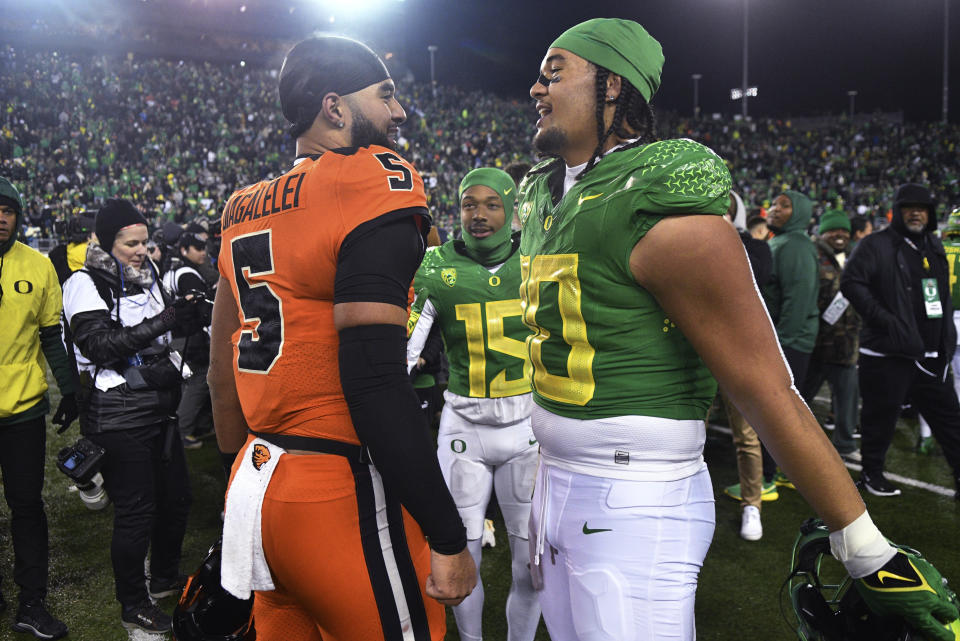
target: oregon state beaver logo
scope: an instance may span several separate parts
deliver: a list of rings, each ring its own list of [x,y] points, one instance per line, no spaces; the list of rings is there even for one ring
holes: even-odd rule
[[[265,446],[261,444],[256,444],[253,449],[251,457],[255,469],[259,471],[262,467],[264,465],[270,460],[271,456],[269,449]]]

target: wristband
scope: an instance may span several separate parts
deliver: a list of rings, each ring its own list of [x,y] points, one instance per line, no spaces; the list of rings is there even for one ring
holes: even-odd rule
[[[829,538],[832,555],[843,564],[851,577],[857,579],[870,575],[888,562],[896,553],[896,548],[890,544],[873,522],[866,509],[859,517],[841,529],[830,533]]]

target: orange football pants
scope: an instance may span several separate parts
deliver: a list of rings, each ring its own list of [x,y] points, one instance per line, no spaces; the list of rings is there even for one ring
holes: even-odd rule
[[[430,550],[418,525],[383,486],[373,465],[350,461],[343,456],[324,454],[285,454],[279,461],[263,500],[262,513],[263,547],[276,590],[255,593],[253,612],[258,641],[442,641],[446,631],[444,607],[422,591],[430,569]]]

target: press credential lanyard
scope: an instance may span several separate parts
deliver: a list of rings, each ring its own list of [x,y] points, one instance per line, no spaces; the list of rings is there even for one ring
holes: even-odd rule
[[[940,298],[938,284],[936,278],[922,278],[921,282],[926,314],[928,318],[934,319],[943,317],[943,313],[942,304]],[[915,250],[922,254],[913,242],[909,238],[905,238],[906,242]],[[924,255],[923,260],[923,266],[925,270],[929,271],[929,261]]]

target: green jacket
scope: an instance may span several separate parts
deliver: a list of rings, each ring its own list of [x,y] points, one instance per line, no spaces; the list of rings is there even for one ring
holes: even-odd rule
[[[812,201],[803,194],[793,191],[785,191],[793,206],[793,213],[782,232],[769,241],[773,262],[772,276],[763,288],[762,293],[781,345],[806,354],[812,353],[816,342],[819,322],[819,312],[817,302],[819,287],[818,255],[815,245],[806,232],[812,217]]]

